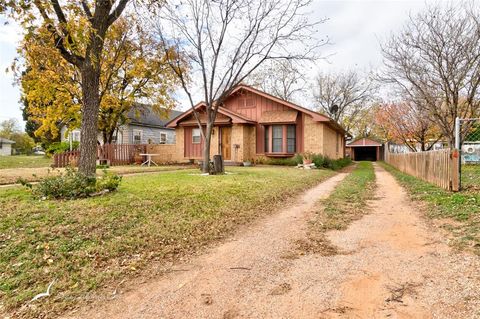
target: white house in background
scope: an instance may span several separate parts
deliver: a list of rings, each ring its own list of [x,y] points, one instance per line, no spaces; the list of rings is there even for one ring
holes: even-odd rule
[[[0,137],[0,156],[8,156],[12,155],[12,144],[14,144],[16,142],[3,138]]]
[[[166,115],[160,115],[153,111],[150,106],[144,105],[138,105],[127,114],[127,124],[120,126],[113,138],[113,143],[120,144],[175,144],[175,130],[164,125],[170,121],[184,112],[170,110],[165,110]],[[61,141],[76,141],[80,142],[80,129],[74,129],[67,135],[67,126],[61,128]],[[100,133],[97,139],[100,144],[103,144],[103,138]]]

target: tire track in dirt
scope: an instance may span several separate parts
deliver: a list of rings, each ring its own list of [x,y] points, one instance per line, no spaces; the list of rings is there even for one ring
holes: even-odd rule
[[[480,277],[477,270],[480,265],[478,257],[452,251],[445,242],[445,237],[419,216],[417,209],[408,198],[405,192],[391,175],[376,165],[377,187],[376,199],[370,202],[371,213],[353,224],[345,232],[332,232],[329,237],[333,244],[352,252],[344,262],[350,270],[345,269],[346,279],[339,286],[340,290],[332,306],[324,312],[324,318],[478,318],[480,314]]]
[[[327,237],[344,253],[327,257],[311,254],[295,259],[283,258],[295,245],[295,240],[306,238],[310,210],[318,199],[325,198],[347,174],[337,175],[307,192],[294,205],[264,219],[232,239],[202,256],[194,258],[188,263],[176,266],[171,273],[123,294],[115,300],[90,310],[83,310],[68,318],[369,318],[480,318],[480,262],[477,256],[453,252],[445,242],[445,237],[422,218],[416,207],[391,175],[376,165],[377,186],[376,197],[368,206],[369,214],[351,224],[347,230],[330,232]]]
[[[178,265],[168,274],[154,281],[142,285],[105,304],[86,311],[81,309],[78,313],[71,314],[66,318],[226,318],[263,316],[275,312],[274,305],[268,300],[275,300],[291,291],[292,285],[282,281],[278,275],[291,266],[293,261],[280,257],[289,248],[293,242],[305,236],[309,217],[309,212],[317,200],[327,197],[347,174],[340,173],[304,193],[293,205],[260,221],[244,232],[238,234],[229,241],[213,249],[205,255],[192,259],[189,263]]]

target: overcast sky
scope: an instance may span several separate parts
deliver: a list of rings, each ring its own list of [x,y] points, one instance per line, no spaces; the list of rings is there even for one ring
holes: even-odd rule
[[[327,0],[314,0],[312,7],[312,14],[314,19],[328,18],[328,20],[319,26],[319,37],[329,36],[331,44],[322,49],[322,55],[329,57],[319,62],[312,71],[312,75],[320,70],[325,72],[352,69],[366,71],[377,68],[381,65],[382,61],[379,46],[379,40],[383,39],[403,25],[408,18],[409,13],[415,13],[424,8],[427,3],[446,2],[441,0]],[[20,89],[16,86],[12,86],[13,80],[12,74],[4,72],[11,64],[16,55],[16,46],[21,37],[21,30],[12,23],[4,25],[5,20],[0,19],[0,121],[10,118],[17,118],[20,122],[21,118]]]

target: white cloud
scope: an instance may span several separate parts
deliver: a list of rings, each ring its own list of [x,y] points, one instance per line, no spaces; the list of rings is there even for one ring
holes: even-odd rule
[[[385,38],[389,33],[398,29],[407,20],[409,12],[415,13],[425,7],[427,3],[436,3],[448,1],[434,0],[315,0],[311,9],[313,18],[318,19],[328,18],[330,20],[318,26],[318,35],[320,39],[328,36],[331,40],[332,44],[323,48],[321,53],[330,58],[318,62],[315,68],[310,68],[309,74],[312,78],[319,70],[326,71],[333,71],[353,68],[363,70],[380,67],[381,63],[381,56],[378,38]],[[10,65],[16,54],[15,48],[22,36],[21,28],[15,23],[3,25],[4,20],[0,19],[0,71],[0,121],[6,117],[14,117],[21,118],[19,99],[20,95],[18,87],[13,87],[11,74],[5,74],[4,69]],[[180,101],[185,98],[179,93]],[[183,109],[187,108],[183,105]]]

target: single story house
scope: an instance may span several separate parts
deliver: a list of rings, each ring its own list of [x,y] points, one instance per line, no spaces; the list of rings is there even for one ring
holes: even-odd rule
[[[211,145],[211,156],[221,153],[226,161],[237,162],[252,160],[260,157],[271,158],[286,158],[291,157],[298,153],[308,152],[322,154],[333,159],[339,159],[345,157],[345,137],[347,133],[337,122],[326,116],[295,104],[281,99],[249,86],[242,84],[235,88],[223,104],[219,107],[214,126]],[[179,161],[198,160],[202,158],[203,140],[192,110],[190,109],[167,123],[168,128],[175,129],[177,142],[175,159]],[[206,124],[205,103],[201,102],[194,107],[200,114],[201,122]]]
[[[120,144],[175,144],[175,130],[171,128],[166,127],[167,122],[180,115],[183,112],[172,110],[162,110],[161,114],[155,113],[149,105],[138,104],[136,107],[129,111],[127,115],[127,123],[123,125],[119,126],[113,138],[113,143]],[[70,140],[80,142],[80,129],[74,129],[67,134],[68,129],[65,125],[61,130],[61,141],[69,142]],[[103,137],[99,132],[98,139],[99,144],[103,144]]]
[[[350,142],[346,145],[346,153],[352,160],[357,161],[377,161],[383,159],[383,143],[382,143],[371,138],[360,138],[354,140]]]
[[[0,137],[0,156],[8,156],[12,155],[12,144],[16,143],[15,142],[11,140],[9,140],[5,138]]]

